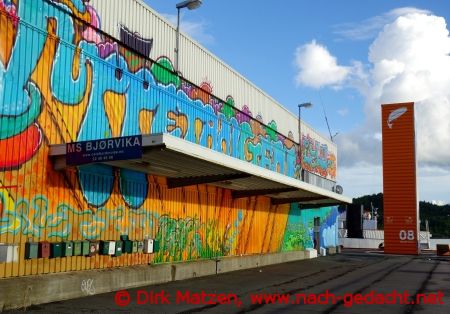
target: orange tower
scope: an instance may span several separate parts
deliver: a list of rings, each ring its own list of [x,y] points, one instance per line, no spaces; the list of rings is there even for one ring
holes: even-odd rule
[[[419,240],[418,209],[416,164],[414,103],[401,103],[395,104],[382,105],[382,129],[383,139],[382,143],[383,153],[383,179],[384,201],[384,226],[385,252],[393,254],[408,254],[415,255],[419,253]]]

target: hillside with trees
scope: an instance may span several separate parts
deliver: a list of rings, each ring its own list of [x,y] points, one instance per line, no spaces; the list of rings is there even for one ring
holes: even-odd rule
[[[421,224],[421,230],[425,230],[425,221],[428,220],[431,234],[433,238],[450,238],[450,204],[442,206],[435,205],[429,202],[421,201],[419,204],[419,212]],[[378,228],[382,230],[384,225],[383,204],[383,193],[368,195],[353,199],[353,204],[360,204],[364,205],[364,208],[370,210],[372,205],[373,207],[378,209]]]

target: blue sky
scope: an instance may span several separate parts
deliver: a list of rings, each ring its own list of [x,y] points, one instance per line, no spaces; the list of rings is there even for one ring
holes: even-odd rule
[[[441,107],[433,107],[443,113],[439,117],[437,134],[423,128],[422,137],[418,137],[420,167],[419,176],[420,199],[450,203],[450,194],[445,186],[450,186],[450,161],[450,143],[449,138],[439,134],[449,132],[450,108],[450,94],[443,89],[434,90],[433,85],[436,80],[446,82],[450,75],[446,76],[440,72],[450,72],[450,63],[446,64],[450,46],[450,40],[445,22],[450,21],[450,5],[445,1],[298,1],[290,0],[280,1],[204,0],[202,6],[194,11],[183,10],[181,27],[208,49],[290,110],[296,113],[298,103],[310,101],[314,104],[313,108],[302,111],[302,118],[324,134],[328,134],[323,112],[326,111],[333,134],[339,132],[337,137],[339,162],[338,179],[344,187],[345,194],[352,196],[381,192],[382,188],[381,167],[381,155],[377,117],[379,110],[378,102],[418,101],[418,113],[425,118],[418,122],[418,131],[432,119],[432,108],[438,99]],[[145,0],[153,9],[171,19],[176,13],[175,5],[179,1],[165,0]],[[418,94],[403,92],[416,86],[408,80],[411,76],[415,78],[428,69],[431,74],[423,79],[429,88]],[[400,85],[388,86],[384,80],[387,75],[394,75]],[[442,56],[442,70],[436,70],[435,64],[419,61],[431,59],[441,60]],[[309,63],[318,61],[325,65],[325,74],[317,73],[317,67]],[[393,87],[403,91],[393,97],[389,92]],[[396,53],[389,54],[382,52],[395,45]],[[422,44],[429,47],[430,51],[419,52]],[[432,188],[432,183],[440,182],[441,188]],[[402,69],[393,74],[389,72],[397,66]],[[433,146],[439,146],[441,151],[436,153]],[[426,32],[439,35],[429,37]],[[435,57],[432,51],[440,51]],[[396,46],[398,42],[406,44]],[[330,78],[324,80],[321,75]],[[391,66],[385,66],[387,61]]]

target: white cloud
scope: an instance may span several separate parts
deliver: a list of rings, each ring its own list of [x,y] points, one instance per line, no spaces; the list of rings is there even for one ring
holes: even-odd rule
[[[366,110],[369,120],[376,121],[374,125],[369,124],[369,130],[379,130],[380,104],[385,103],[412,101],[416,102],[417,144],[419,163],[449,168],[450,164],[450,108],[450,39],[445,20],[441,17],[419,13],[412,13],[398,18],[392,23],[385,26],[369,49],[369,60],[373,66],[370,91],[366,95]]]
[[[441,17],[419,13],[410,13],[398,18],[392,23],[385,26],[369,48],[369,70],[363,88],[358,88],[366,100],[365,106],[366,120],[362,127],[338,138],[340,162],[347,165],[360,161],[367,161],[377,164],[381,163],[381,147],[376,135],[380,130],[380,104],[385,103],[416,101],[417,146],[418,158],[421,165],[429,165],[450,169],[450,163],[450,91],[450,39],[445,20]],[[354,81],[348,86],[357,86]],[[353,77],[357,82],[360,77]]]
[[[180,31],[186,34],[200,43],[205,44],[209,44],[214,43],[215,39],[211,34],[209,34],[207,29],[208,27],[207,23],[204,20],[198,21],[187,20],[183,19],[183,14],[181,14]],[[177,23],[177,15],[169,14],[162,14],[168,21],[176,27]]]
[[[382,192],[382,166],[366,162],[359,162],[350,166],[339,166],[338,171],[338,184],[342,185],[344,190],[344,195],[351,197],[358,197],[364,195],[376,194]],[[431,201],[434,199],[438,205],[445,204],[450,204],[450,196],[448,193],[448,188],[450,180],[450,172],[437,168],[424,167],[419,169],[418,182],[419,200],[424,201]]]
[[[296,81],[297,85],[303,85],[318,88],[329,85],[336,87],[342,84],[349,75],[351,71],[351,67],[338,66],[336,58],[330,54],[327,48],[317,43],[313,40],[312,42],[304,45],[297,48],[295,55],[295,65],[298,69],[298,73],[296,77]]]
[[[338,109],[337,112],[341,117],[344,117],[348,115],[349,113],[349,109],[345,107],[345,108]]]
[[[336,139],[338,150],[338,165],[348,167],[350,167],[361,162],[373,165],[381,165],[381,144],[379,132],[373,132],[367,129],[365,125],[356,129],[348,133],[343,133],[338,137]]]
[[[450,181],[450,169],[445,169],[441,168],[424,166],[424,167],[419,168],[418,187],[419,196],[420,200],[427,200],[425,201],[437,200],[444,204],[450,204],[450,196],[448,192],[448,189]]]
[[[363,194],[382,191],[381,173],[373,176],[366,173],[369,166],[379,170],[381,166],[380,115],[380,104],[414,101],[416,105],[416,133],[419,168],[419,187],[420,199],[434,199],[450,203],[448,188],[450,184],[450,38],[445,19],[431,14],[427,10],[423,12],[402,8],[387,13],[385,16],[401,15],[391,22],[383,26],[370,47],[368,54],[369,65],[360,67],[358,76],[354,66],[344,82],[346,87],[357,88],[365,99],[365,121],[356,129],[337,138],[339,171],[342,185]],[[379,188],[374,190],[374,185]]]
[[[358,197],[364,195],[376,194],[381,192],[382,180],[382,166],[375,166],[371,163],[365,162],[360,162],[349,167],[340,165],[338,169],[338,184],[343,186],[344,192],[343,194],[350,197]]]
[[[393,22],[398,17],[413,13],[430,14],[430,11],[416,8],[412,7],[402,7],[390,11],[381,15],[375,16],[357,23],[349,23],[339,24],[334,26],[334,33],[338,35],[339,39],[360,40],[365,40],[375,38],[381,29],[386,25]]]

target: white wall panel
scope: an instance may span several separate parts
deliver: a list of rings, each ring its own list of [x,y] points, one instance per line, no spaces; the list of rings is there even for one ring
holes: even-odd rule
[[[263,118],[263,122],[267,124],[274,120],[280,133],[287,135],[292,132],[294,139],[298,142],[298,123],[297,116],[289,111],[268,95],[199,44],[182,33],[180,39],[180,52],[179,69],[186,79],[198,85],[205,81],[209,81],[213,89],[212,94],[224,100],[230,95],[234,98],[236,107],[240,109],[246,104],[255,118],[258,114]],[[162,56],[167,56],[173,63],[175,59],[176,29],[168,21],[140,0],[91,0],[89,4],[94,7],[100,16],[102,31],[120,39],[119,23],[123,24],[130,30],[138,33],[145,38],[153,38],[153,46],[150,57],[155,60]],[[337,156],[336,146],[327,138],[315,131],[303,122],[302,130],[321,143],[327,145],[329,152]],[[174,15],[176,11],[174,6]]]

